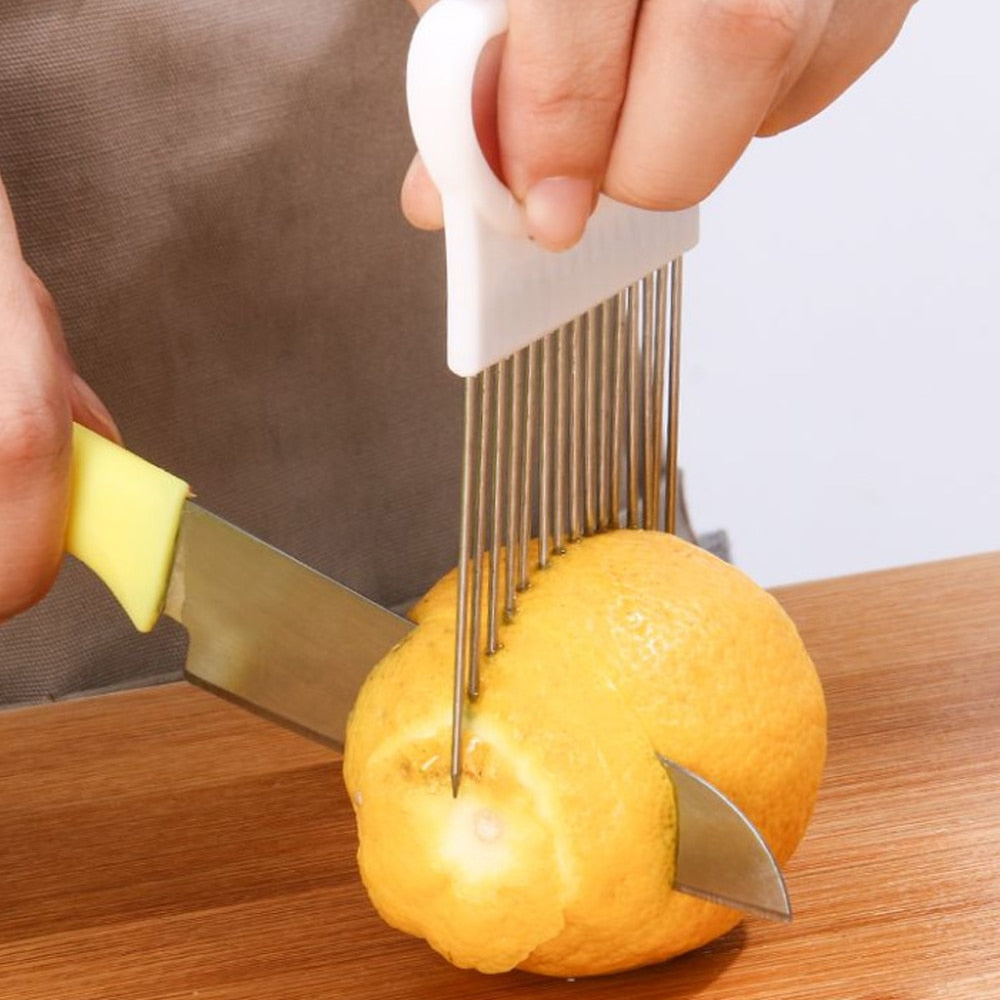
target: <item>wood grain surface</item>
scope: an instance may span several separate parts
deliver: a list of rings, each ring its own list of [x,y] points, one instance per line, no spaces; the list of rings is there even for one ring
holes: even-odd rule
[[[786,588],[777,594],[798,623],[823,677],[830,708],[830,751],[825,783],[811,830],[786,872],[797,918],[787,927],[750,919],[712,946],[660,966],[607,978],[567,981],[516,973],[490,977],[451,968],[423,944],[386,928],[372,912],[356,874],[353,821],[335,756],[185,684],[0,713],[0,999],[15,1000],[390,998],[610,997],[718,1000],[907,1000],[1000,998],[1000,555],[991,555]]]

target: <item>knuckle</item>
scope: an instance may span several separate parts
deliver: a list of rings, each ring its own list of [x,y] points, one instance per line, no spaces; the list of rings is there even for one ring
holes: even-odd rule
[[[624,101],[627,61],[618,57],[617,49],[589,58],[581,63],[561,63],[554,65],[549,59],[533,58],[514,79],[514,106],[531,118],[536,126],[549,130],[557,136],[586,134],[609,129],[617,119]]]
[[[619,91],[579,81],[555,81],[533,89],[524,106],[523,123],[518,130],[522,137],[531,137],[524,144],[527,160],[534,164],[534,171],[546,175],[598,175],[603,172],[609,155],[623,98]]]
[[[529,110],[536,118],[546,121],[572,116],[616,117],[621,107],[623,97],[622,88],[608,85],[605,81],[583,78],[564,78],[549,80],[532,87],[528,95]]]
[[[679,211],[701,203],[717,185],[719,179],[700,176],[668,176],[650,164],[644,167],[632,163],[630,170],[608,173],[604,189],[609,196],[618,201],[653,211]]]
[[[808,22],[807,4],[800,0],[704,0],[703,13],[706,26],[714,43],[720,45],[727,52],[778,61],[787,57]]]

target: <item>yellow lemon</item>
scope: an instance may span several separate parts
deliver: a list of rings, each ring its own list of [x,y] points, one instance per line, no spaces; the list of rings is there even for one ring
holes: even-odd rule
[[[826,715],[821,685],[795,627],[774,599],[735,568],[669,534],[620,530],[587,538],[535,573],[513,619],[501,628],[502,649],[482,661],[480,698],[467,709],[462,785],[454,799],[449,775],[456,574],[443,578],[412,611],[418,627],[376,667],[358,697],[348,729],[343,773],[359,824],[359,867],[372,902],[388,924],[423,938],[455,965],[498,973],[515,967],[563,977],[600,974],[656,962],[702,945],[736,925],[741,913],[672,891],[676,825],[672,788],[657,751],[696,771],[732,798],[757,825],[781,864],[789,858],[806,829],[820,781],[826,746]]]

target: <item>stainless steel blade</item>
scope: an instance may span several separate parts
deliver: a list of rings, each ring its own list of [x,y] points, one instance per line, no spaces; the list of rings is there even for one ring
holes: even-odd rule
[[[189,641],[185,671],[188,679],[271,719],[342,750],[347,718],[362,682],[375,664],[411,630],[413,624],[188,501],[183,510],[173,568],[164,611],[187,628]]]
[[[739,808],[714,786],[689,770],[660,755],[660,759],[672,779],[677,801],[678,823],[675,889],[711,901],[778,921],[789,921],[792,917],[791,905],[782,873],[770,849],[757,829]]]

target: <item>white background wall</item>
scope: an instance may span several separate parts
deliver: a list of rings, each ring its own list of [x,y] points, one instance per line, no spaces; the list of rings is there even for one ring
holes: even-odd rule
[[[722,527],[729,532],[735,562],[765,586],[1000,548],[1000,184],[1000,5],[987,0],[920,0],[894,49],[840,100],[816,119],[780,137],[758,141],[703,209],[701,245],[686,260],[681,455],[692,518],[698,532]]]

